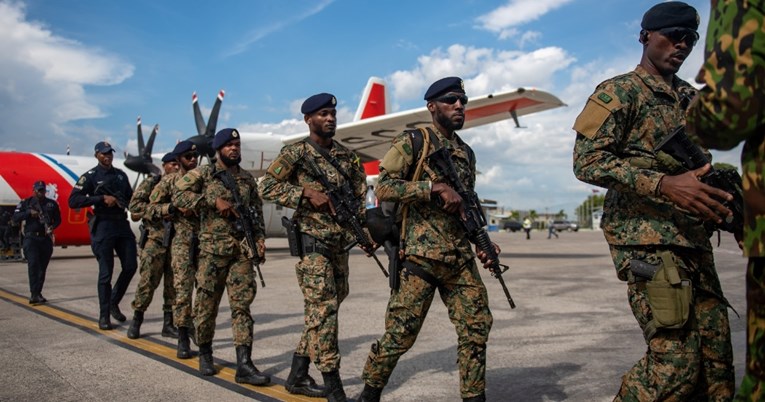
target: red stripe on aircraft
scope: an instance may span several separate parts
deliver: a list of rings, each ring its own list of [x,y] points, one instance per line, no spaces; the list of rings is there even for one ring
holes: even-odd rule
[[[379,166],[380,160],[375,160],[377,161],[371,161],[363,164],[363,167],[367,176],[379,175]]]
[[[469,105],[466,109],[466,121],[473,119],[478,119],[504,113],[508,113],[512,110],[516,110],[536,105],[542,103],[538,101],[526,98],[522,98],[476,108],[470,108]]]
[[[369,94],[368,100],[361,115],[360,119],[364,119],[379,116],[385,114],[385,108],[386,104],[385,99],[385,91],[382,85],[376,83],[373,84]]]

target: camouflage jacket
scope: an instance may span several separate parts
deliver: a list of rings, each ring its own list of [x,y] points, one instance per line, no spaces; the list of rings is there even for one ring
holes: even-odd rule
[[[315,171],[311,169],[307,163],[301,162],[305,158],[311,158],[325,175],[329,182],[335,185],[341,185],[345,179],[323,156],[304,140],[284,147],[260,181],[260,192],[265,200],[296,210],[293,218],[297,221],[299,230],[319,240],[329,247],[338,250],[355,241],[352,232],[336,223],[329,213],[316,210],[307,198],[302,197],[303,187],[327,193]],[[339,162],[341,168],[350,179],[350,187],[356,196],[358,213],[361,223],[365,223],[365,212],[364,199],[367,189],[365,173],[357,156],[335,140],[329,154]]]
[[[453,265],[461,266],[475,257],[469,240],[458,215],[446,213],[431,195],[431,183],[448,182],[448,180],[432,168],[426,159],[421,176],[409,180],[405,177],[410,170],[414,173],[417,162],[413,154],[411,137],[405,132],[397,136],[393,141],[392,146],[380,163],[380,173],[375,191],[379,201],[397,202],[408,206],[405,231],[405,254],[423,257]],[[473,191],[475,184],[475,160],[469,156],[472,152],[469,146],[462,141],[457,134],[450,141],[433,127],[440,142],[450,153],[458,175],[467,190]],[[428,150],[422,150],[428,154],[436,150],[435,144],[431,142]]]
[[[155,188],[151,195],[153,203],[155,196],[158,204],[168,196],[173,204],[178,209],[176,202],[178,200],[176,188],[184,175],[180,172],[175,172],[170,174],[165,175],[158,185]],[[190,233],[197,233],[199,230],[199,218],[198,214],[189,216],[185,216],[177,211],[173,219],[176,236],[181,236],[188,237]]]
[[[132,196],[129,203],[128,210],[133,217],[142,219],[144,227],[148,232],[148,237],[154,239],[161,239],[164,232],[164,228],[162,224],[162,211],[152,210],[148,208],[152,191],[159,182],[161,178],[160,176],[152,176],[145,178],[136,189]]]
[[[661,163],[654,151],[655,146],[675,128],[685,124],[684,99],[690,99],[696,91],[687,83],[675,76],[671,88],[659,77],[653,76],[639,65],[634,71],[605,81],[598,86],[578,117],[573,128],[578,133],[574,149],[574,173],[578,179],[607,189],[601,226],[608,243],[614,245],[673,245],[711,250],[709,236],[701,221],[677,208],[657,193],[657,186],[663,176],[673,172]]]
[[[723,1],[713,1],[706,46],[705,61],[696,81],[707,85],[700,90],[699,96],[688,111],[688,130],[695,134],[706,147],[729,150],[745,140],[741,158],[743,186],[745,204],[744,217],[744,253],[750,257],[765,257],[765,112],[765,60],[763,56],[765,52],[765,0],[751,0],[747,2]]]
[[[173,203],[176,207],[196,210],[200,217],[199,238],[199,246],[201,251],[217,255],[233,255],[239,248],[239,244],[244,238],[244,231],[237,229],[235,217],[223,218],[216,208],[216,199],[220,197],[233,205],[234,201],[231,192],[225,188],[221,180],[213,176],[221,168],[216,165],[206,165],[192,170],[187,173],[176,182]],[[232,174],[237,183],[241,199],[244,206],[253,208],[256,215],[253,229],[256,242],[265,238],[265,232],[262,203],[257,191],[256,181],[250,173],[240,168],[238,172]]]

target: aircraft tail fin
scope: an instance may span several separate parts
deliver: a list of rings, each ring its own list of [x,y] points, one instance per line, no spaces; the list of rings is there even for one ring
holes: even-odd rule
[[[389,101],[388,90],[385,82],[382,78],[376,77],[370,77],[366,86],[362,94],[362,97],[354,118],[355,121],[387,114],[389,111]]]

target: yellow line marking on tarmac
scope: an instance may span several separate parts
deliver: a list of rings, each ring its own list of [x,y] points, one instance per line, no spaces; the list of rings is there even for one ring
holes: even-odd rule
[[[186,359],[177,359],[176,354],[176,349],[154,342],[148,338],[130,339],[120,330],[99,330],[97,322],[67,312],[48,304],[28,305],[28,299],[0,289],[0,299],[5,299],[38,311],[73,325],[94,331],[100,335],[142,350],[147,353],[170,360],[188,367],[194,370],[198,370],[198,358]],[[245,388],[253,392],[288,402],[297,401],[318,401],[327,400],[324,398],[314,398],[291,394],[281,384],[273,384],[266,386],[255,386],[247,384],[240,384],[235,381],[235,369],[221,366],[216,364],[216,368],[220,371],[214,376],[239,387]]]

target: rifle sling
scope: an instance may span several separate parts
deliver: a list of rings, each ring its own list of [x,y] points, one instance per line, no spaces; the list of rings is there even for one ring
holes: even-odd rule
[[[315,150],[325,158],[345,179],[348,183],[352,182],[350,178],[346,172],[342,169],[340,164],[338,160],[327,152],[325,149],[320,146],[310,138],[306,138],[305,142],[312,146]]]

